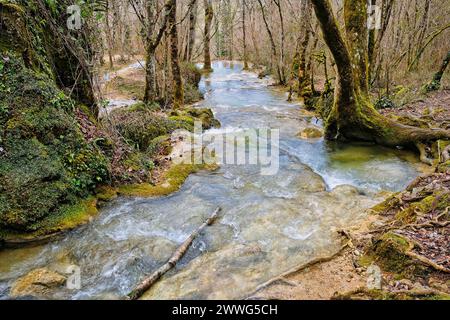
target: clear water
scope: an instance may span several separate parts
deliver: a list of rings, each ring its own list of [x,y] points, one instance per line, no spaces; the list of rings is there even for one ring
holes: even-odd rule
[[[316,119],[302,116],[300,105],[286,102],[286,95],[268,87],[268,81],[258,79],[255,74],[243,72],[241,65],[227,62],[215,62],[214,73],[202,80],[201,88],[205,94],[205,100],[199,105],[212,108],[224,127],[216,132],[246,128],[277,128],[281,129],[280,154],[280,170],[276,176],[262,176],[256,166],[223,166],[216,172],[201,172],[191,176],[179,192],[168,197],[145,199],[120,198],[108,204],[91,224],[72,232],[59,241],[33,248],[0,251],[0,297],[7,298],[10,287],[16,279],[39,267],[62,271],[71,264],[81,267],[82,289],[78,290],[61,289],[50,293],[49,298],[90,299],[119,299],[128,293],[146,273],[150,273],[168,259],[176,249],[209,215],[218,206],[224,208],[220,220],[204,231],[175,270],[169,273],[145,295],[145,299],[233,299],[245,297],[260,284],[294,266],[333,252],[340,246],[336,231],[354,224],[366,217],[365,210],[380,201],[375,194],[382,190],[394,191],[402,189],[418,174],[407,153],[361,144],[341,145],[320,140],[308,141],[297,138],[298,132]],[[341,185],[357,186],[359,193],[351,188],[337,187]]]

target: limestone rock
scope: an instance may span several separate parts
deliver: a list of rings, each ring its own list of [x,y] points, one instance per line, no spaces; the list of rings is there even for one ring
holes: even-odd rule
[[[50,293],[52,289],[60,287],[64,285],[67,278],[57,273],[44,268],[40,268],[32,271],[23,277],[18,279],[13,285],[10,292],[10,296],[14,298],[27,296],[38,297],[44,297]]]
[[[304,139],[315,139],[322,138],[324,134],[322,130],[316,127],[308,127],[304,129],[297,135],[301,138]]]

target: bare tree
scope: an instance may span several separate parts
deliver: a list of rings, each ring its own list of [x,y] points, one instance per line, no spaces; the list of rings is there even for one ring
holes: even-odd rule
[[[327,137],[334,139],[341,137],[359,140],[372,141],[389,146],[410,146],[423,142],[427,142],[450,137],[450,132],[443,130],[431,130],[412,127],[399,124],[380,115],[369,101],[367,94],[367,65],[368,61],[367,48],[367,29],[366,25],[367,9],[366,0],[346,0],[344,5],[345,11],[346,29],[349,37],[344,37],[335,19],[330,0],[311,0],[322,30],[324,39],[333,55],[336,65],[338,78],[335,93],[335,100],[331,112],[326,120]]]

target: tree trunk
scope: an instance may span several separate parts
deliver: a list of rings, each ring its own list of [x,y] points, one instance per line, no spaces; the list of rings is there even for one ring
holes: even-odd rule
[[[194,1],[190,10],[189,19],[189,32],[188,36],[187,47],[185,51],[185,61],[191,61],[192,59],[193,50],[195,45],[196,31],[197,18],[198,8],[198,1]]]
[[[146,62],[146,82],[144,98],[144,103],[150,103],[158,99],[158,92],[156,84],[156,58],[155,51],[152,47],[147,49]]]
[[[427,85],[427,91],[429,92],[439,90],[441,86],[441,82],[443,75],[445,72],[450,62],[450,51],[449,51],[440,68],[438,72],[435,74],[433,79],[431,83]]]
[[[244,66],[244,70],[248,70],[249,69],[248,60],[247,39],[246,34],[246,0],[242,0],[242,18],[243,38],[243,50]]]
[[[365,16],[366,0],[345,0],[346,19],[353,19],[353,22],[346,21],[347,34],[350,38],[345,41],[335,19],[330,0],[311,0],[322,30],[324,39],[330,50],[336,63],[337,75],[334,104],[326,121],[326,138],[336,139],[342,137],[348,139],[370,141],[391,147],[400,146],[412,147],[421,142],[427,142],[439,139],[450,139],[450,131],[442,130],[428,130],[402,125],[380,115],[370,102],[366,93],[364,76],[367,66],[367,43],[361,39],[367,39],[367,32],[365,28],[366,20]],[[362,53],[358,58],[354,55],[358,52]],[[359,20],[359,25],[354,22]]]
[[[205,18],[204,41],[204,70],[207,71],[212,71],[211,59],[210,46],[211,37],[210,35],[213,17],[214,15],[212,0],[204,0],[205,12]]]
[[[367,75],[369,79],[368,80],[370,83],[370,78],[372,74],[374,62],[375,54],[376,34],[376,28],[372,27],[369,31],[368,38],[368,62],[369,66],[368,67],[368,71]],[[372,7],[376,5],[377,4],[377,0],[370,0],[369,2]]]
[[[353,73],[358,86],[363,94],[368,94],[368,45],[367,18],[367,5],[366,1],[358,0],[344,0],[344,14],[346,35],[350,56],[352,63]]]
[[[258,0],[261,10],[263,19],[269,38],[271,46],[272,54],[272,59],[273,61],[277,61],[277,48],[273,35],[272,31],[269,24],[267,20],[266,12],[265,11],[264,6],[261,0]],[[278,61],[276,64],[277,73],[279,84],[284,84],[283,81],[283,76],[280,68],[280,64]]]
[[[273,0],[278,10],[278,16],[279,14],[281,28],[280,33],[281,42],[280,47],[279,68],[281,76],[280,83],[282,85],[286,84],[285,60],[285,42],[286,34],[285,36],[284,17],[282,11],[281,1],[279,0]]]
[[[309,44],[311,31],[309,25],[311,18],[311,6],[308,0],[302,0],[302,10],[301,21],[302,21],[301,30],[302,34],[300,44],[298,55],[298,96],[303,98],[307,95],[306,90],[310,85],[310,81],[311,77],[308,72],[306,66],[306,57],[307,49]]]
[[[170,9],[168,17],[169,32],[170,38],[170,46],[172,67],[173,87],[173,108],[176,109],[182,108],[184,105],[184,91],[183,84],[179,62],[178,39],[178,33],[176,20],[177,6],[177,0],[170,0]]]

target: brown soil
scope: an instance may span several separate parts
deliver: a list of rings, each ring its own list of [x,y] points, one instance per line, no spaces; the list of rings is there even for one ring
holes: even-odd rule
[[[327,300],[332,299],[338,292],[347,292],[356,290],[361,287],[365,286],[367,278],[362,270],[356,270],[353,264],[353,255],[350,249],[346,249],[338,256],[330,261],[314,265],[299,272],[274,283],[265,289],[258,292],[249,299],[278,300]]]

